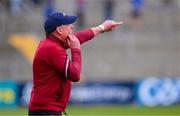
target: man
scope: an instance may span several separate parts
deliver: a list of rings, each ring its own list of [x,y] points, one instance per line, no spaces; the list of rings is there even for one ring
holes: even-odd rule
[[[131,13],[131,17],[134,19],[139,19],[141,17],[142,13],[142,9],[144,4],[144,0],[131,0],[132,9]]]
[[[81,44],[91,39],[98,34],[104,32],[109,31],[122,24],[122,22],[106,21],[101,25],[93,28],[85,29],[81,31],[74,33],[72,31],[73,27],[72,23],[76,22],[76,16],[72,16],[61,13],[54,13],[47,18],[44,24],[44,28],[46,33],[46,37],[39,44],[34,57],[33,64],[33,87],[30,100],[29,107],[29,115],[61,115],[62,112],[64,112],[70,95],[71,87],[71,82],[77,82],[80,80],[81,66],[81,53],[80,44]],[[66,51],[69,48],[71,51],[71,61],[68,57]]]

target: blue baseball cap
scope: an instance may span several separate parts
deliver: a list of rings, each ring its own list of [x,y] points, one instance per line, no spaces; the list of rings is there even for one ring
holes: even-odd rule
[[[67,15],[68,14],[57,12],[59,13],[54,13],[48,16],[44,23],[44,28],[46,33],[48,34],[56,30],[57,27],[63,25],[71,24],[75,22],[77,18],[77,16]]]

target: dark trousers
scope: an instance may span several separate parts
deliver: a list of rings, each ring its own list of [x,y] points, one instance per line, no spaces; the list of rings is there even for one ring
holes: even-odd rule
[[[57,111],[47,110],[29,110],[28,113],[29,116],[37,116],[41,115],[50,116],[62,116],[62,113]]]

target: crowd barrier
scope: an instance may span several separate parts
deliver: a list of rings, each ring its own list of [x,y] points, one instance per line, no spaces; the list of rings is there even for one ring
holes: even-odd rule
[[[166,106],[178,104],[180,103],[180,79],[178,76],[177,78],[165,77],[160,78],[158,77],[148,77],[142,80],[132,81],[126,82],[128,81],[117,81],[89,82],[83,83],[73,84],[71,94],[70,100],[70,104],[121,104],[119,105],[126,104],[135,104],[141,106],[151,106],[149,107],[158,106]],[[32,89],[32,83],[30,82],[22,82],[18,83],[11,80],[0,80],[0,107],[6,107],[23,106],[27,106],[29,101],[31,89]]]
[[[103,103],[120,104],[125,104],[132,103],[134,99],[134,93],[135,95],[134,88],[134,83],[132,82],[119,82],[115,81],[109,82],[110,81],[106,82],[90,82],[79,85],[75,85],[72,89],[70,100],[71,103],[79,103],[86,104]]]
[[[168,106],[173,104],[177,104],[180,103],[180,78],[172,78],[174,79],[167,77],[161,78],[152,77],[145,79],[138,82],[137,81],[136,92],[136,99],[135,99],[138,104],[148,106]]]
[[[19,97],[18,99],[19,90],[17,85],[18,84],[10,80],[1,80],[0,83],[0,107],[13,107],[17,105],[18,103],[18,101]]]

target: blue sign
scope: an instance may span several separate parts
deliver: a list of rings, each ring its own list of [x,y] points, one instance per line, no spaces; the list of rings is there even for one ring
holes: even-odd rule
[[[20,98],[19,102],[20,100],[20,105],[23,106],[28,106],[30,98],[30,96],[32,88],[32,83],[30,82],[26,82],[28,83],[21,83],[20,90],[21,90],[20,93],[19,98]]]
[[[70,100],[71,103],[86,103],[90,104],[97,103],[104,103],[125,104],[130,103],[133,101],[134,97],[134,85],[133,83],[121,82],[101,82],[103,83],[95,82],[89,82],[91,83],[86,83],[79,86],[77,85],[72,88],[72,90]]]
[[[150,106],[156,106],[160,105],[163,106],[167,106],[178,103],[180,100],[180,78],[173,79],[171,78],[162,78],[153,77],[140,81],[137,85],[137,99],[138,103],[143,105]]]
[[[18,87],[16,83],[12,81],[8,80],[7,80],[2,81],[1,79],[0,84],[0,107],[5,107],[9,106],[7,107],[16,106],[18,103]]]

